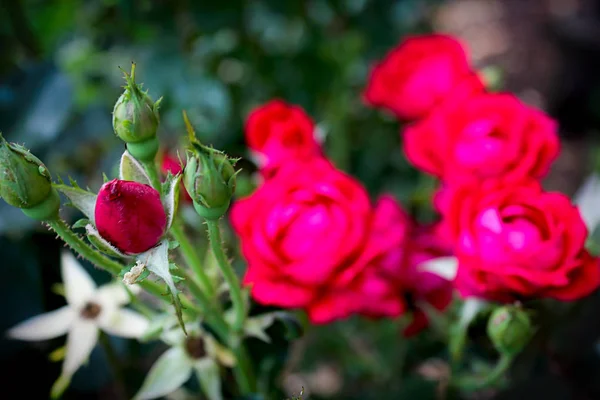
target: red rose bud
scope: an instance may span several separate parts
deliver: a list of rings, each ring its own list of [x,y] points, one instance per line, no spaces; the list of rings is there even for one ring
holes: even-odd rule
[[[42,162],[22,146],[13,143],[9,143],[0,135],[0,195],[8,204],[22,209],[25,214],[32,218],[40,220],[52,219],[58,215],[60,200],[56,191],[52,188],[50,174]]]
[[[160,99],[156,102],[153,102],[149,95],[141,90],[141,86],[135,83],[135,64],[132,64],[131,74],[124,73],[127,83],[125,90],[116,103],[113,112],[113,127],[116,134],[120,139],[127,143],[127,148],[132,155],[137,159],[141,161],[149,161],[153,160],[158,150],[158,142],[156,138],[156,134],[159,122],[159,117],[158,110]]]
[[[98,194],[95,209],[95,220],[98,231],[101,236],[122,252],[128,254],[137,254],[148,250],[157,244],[165,232],[167,222],[167,218],[158,192],[150,186],[136,182],[115,179],[104,184]]]
[[[499,353],[510,356],[517,355],[526,346],[533,334],[534,329],[529,316],[526,311],[517,306],[504,306],[494,310],[488,321],[487,330],[488,336]]]

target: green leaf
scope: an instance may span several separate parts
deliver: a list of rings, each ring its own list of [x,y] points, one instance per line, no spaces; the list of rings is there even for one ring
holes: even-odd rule
[[[77,221],[72,225],[72,229],[84,228],[89,224],[92,222],[90,220],[86,218],[82,218]]]
[[[115,247],[103,238],[100,235],[96,228],[92,224],[88,224],[85,226],[88,240],[99,250],[104,253],[110,256],[117,257],[126,257],[126,255],[122,253]]]
[[[97,195],[91,192],[82,189],[78,187],[74,187],[62,184],[54,184],[53,186],[62,193],[71,201],[72,205],[78,209],[93,223],[95,223],[95,207]]]
[[[138,255],[137,257],[139,261],[144,262],[148,270],[158,276],[166,283],[173,302],[178,320],[183,331],[187,334],[183,320],[182,307],[178,294],[174,279],[170,272],[171,266],[168,255],[168,240],[162,240],[158,246],[143,253]]]
[[[126,150],[121,157],[119,173],[120,179],[124,180],[133,181],[145,184],[151,186],[151,181],[141,163],[137,160]]]

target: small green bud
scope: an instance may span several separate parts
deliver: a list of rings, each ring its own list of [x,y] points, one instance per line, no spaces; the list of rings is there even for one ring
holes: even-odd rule
[[[203,145],[196,139],[195,134],[184,111],[184,117],[191,143],[187,151],[187,160],[183,178],[184,185],[193,201],[196,210],[198,214],[208,219],[217,219],[224,215],[229,207],[236,186],[236,172],[233,166],[235,161],[228,158],[226,154],[212,148]]]
[[[60,202],[58,195],[52,187],[50,174],[44,164],[24,147],[17,144],[7,142],[0,133],[0,195],[8,204],[22,209],[24,213],[33,218],[43,220],[55,217],[58,213]]]
[[[155,102],[151,98],[147,93],[141,90],[141,86],[135,83],[135,64],[132,63],[131,74],[125,73],[125,79],[127,83],[125,86],[125,90],[116,103],[113,112],[113,127],[116,134],[120,139],[127,143],[127,148],[134,157],[142,161],[148,161],[153,160],[158,150],[157,130],[159,123],[159,117],[158,110],[161,99]]]
[[[497,308],[493,311],[488,321],[487,332],[490,339],[499,353],[511,356],[517,355],[528,343],[534,332],[534,328],[529,317],[528,313],[519,306],[513,306],[509,305]]]

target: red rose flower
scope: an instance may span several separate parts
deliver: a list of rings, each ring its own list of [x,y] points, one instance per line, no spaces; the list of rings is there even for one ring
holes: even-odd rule
[[[428,326],[428,320],[422,306],[424,302],[441,311],[445,310],[452,300],[453,287],[451,282],[431,273],[418,269],[423,262],[439,257],[451,255],[451,247],[448,242],[443,241],[437,231],[437,225],[425,226],[419,226],[404,212],[395,199],[390,196],[381,196],[376,206],[376,213],[385,228],[380,231],[390,236],[394,231],[397,236],[402,236],[402,241],[396,246],[380,254],[373,262],[373,268],[380,279],[394,288],[393,292],[397,299],[407,305],[408,310],[412,312],[412,321],[404,332],[404,336],[413,336]],[[379,299],[371,296],[363,297],[362,301],[368,304],[377,303]]]
[[[246,140],[250,148],[258,153],[261,171],[263,175],[270,176],[283,162],[307,160],[320,153],[320,147],[314,136],[315,127],[313,122],[303,109],[297,106],[290,105],[280,100],[272,100],[251,112],[246,122],[245,129]]]
[[[258,303],[291,308],[299,307],[306,309],[314,322],[323,322],[347,315],[353,309],[353,305],[329,296],[332,287],[341,288],[352,282],[364,269],[368,260],[367,242],[374,247],[386,244],[368,242],[372,215],[368,196],[364,188],[352,178],[337,170],[327,160],[318,158],[309,163],[294,163],[283,166],[280,171],[250,196],[235,203],[231,215],[233,226],[241,239],[242,251],[249,265],[243,282],[251,287],[251,294]]]
[[[516,186],[495,180],[476,185],[452,188],[446,212],[446,226],[456,243],[455,251],[459,261],[458,273],[455,284],[463,296],[477,296],[499,301],[510,301],[521,298],[550,297],[565,301],[576,300],[589,294],[600,285],[600,260],[591,256],[585,249],[587,230],[576,206],[564,194],[543,192],[540,185],[533,181]]]
[[[435,34],[408,37],[372,69],[364,95],[366,102],[373,106],[388,109],[402,119],[409,120],[419,119],[427,115],[434,107],[447,100],[454,103],[474,93],[483,91],[483,84],[470,67],[465,48],[456,39],[446,35]]]
[[[150,186],[136,182],[115,179],[104,184],[99,191],[95,207],[95,223],[100,235],[124,254],[138,254],[150,249],[158,243],[165,232],[167,221],[166,215],[158,192]]]
[[[551,163],[558,156],[559,146],[555,122],[542,113],[524,105],[514,96],[506,94],[483,94],[471,97],[459,106],[447,105],[436,110],[427,118],[407,128],[404,133],[405,151],[407,158],[417,167],[451,184],[459,182],[489,178],[500,178],[513,181],[531,177],[537,179],[545,175]]]

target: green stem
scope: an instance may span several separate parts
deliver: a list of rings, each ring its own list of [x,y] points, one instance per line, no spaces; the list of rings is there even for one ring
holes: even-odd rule
[[[245,305],[243,299],[239,280],[233,268],[227,258],[224,251],[220,231],[218,220],[206,220],[208,228],[208,234],[211,247],[218,265],[229,287],[230,292],[235,314],[235,318],[232,328],[234,334],[238,334],[242,331],[246,315]]]
[[[155,164],[154,161],[150,161],[152,162],[142,162],[142,164],[150,180],[152,187],[156,189],[160,194],[162,190],[160,178],[159,178],[157,169]]]
[[[493,370],[485,377],[475,376],[465,376],[459,377],[451,384],[454,386],[463,391],[475,391],[487,388],[495,384],[507,371],[510,367],[515,356],[502,355]]]
[[[170,230],[172,236],[179,244],[180,253],[181,253],[187,265],[191,268],[199,282],[203,291],[210,301],[216,297],[210,280],[202,267],[202,263],[197,253],[189,239],[185,234],[183,226],[179,218],[175,217]]]
[[[199,303],[204,314],[219,337],[220,337],[227,341],[229,327],[218,310],[215,309],[206,295],[194,280],[188,275],[186,270],[181,270],[179,271],[188,283],[188,287],[191,292]]]
[[[45,221],[58,235],[62,240],[83,257],[95,265],[107,271],[113,275],[118,275],[124,267],[121,263],[107,257],[97,251],[84,242],[82,238],[71,230],[64,220],[58,219]],[[170,298],[163,295],[168,292],[165,286],[148,280],[140,281],[140,286],[148,292],[170,304]],[[197,313],[197,307],[186,298],[182,296],[181,300],[184,310],[187,314],[194,315]]]
[[[244,346],[240,344],[236,347],[232,348],[237,361],[236,365],[233,371],[242,395],[248,395],[256,392],[256,380],[254,376],[251,361]]]

